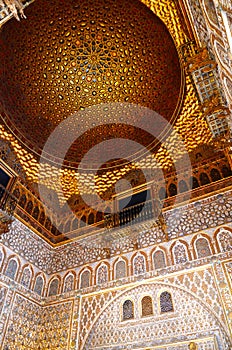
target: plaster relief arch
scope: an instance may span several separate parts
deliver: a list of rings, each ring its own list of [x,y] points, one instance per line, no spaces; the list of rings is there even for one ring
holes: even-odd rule
[[[120,316],[121,322],[123,322],[131,320],[135,318],[135,315],[136,303],[133,297],[130,297],[123,299],[121,303],[120,304]],[[128,301],[131,305],[131,313],[132,313],[131,317],[125,317],[125,305]]]
[[[32,287],[32,290],[36,293],[41,296],[45,296],[46,292],[46,287],[47,289],[46,282],[46,277],[44,273],[42,272],[38,272],[35,276]]]
[[[146,253],[142,251],[139,251],[132,255],[131,260],[131,275],[138,275],[146,273],[148,270],[148,266],[147,255]]]
[[[230,227],[226,227],[225,226],[221,227],[215,231],[214,236],[216,243],[216,245],[218,252],[224,252],[232,249],[232,231]]]
[[[140,317],[140,318],[145,317],[150,317],[154,315],[154,298],[152,294],[147,292],[144,292],[140,297],[138,303],[138,310]]]
[[[184,320],[184,327],[189,328],[191,326],[193,317],[195,318],[195,323],[196,330],[193,334],[206,331],[204,322],[210,321],[210,328],[219,329],[223,335],[223,343],[231,346],[226,326],[215,311],[211,308],[209,304],[195,294],[183,287],[174,285],[171,283],[159,282],[158,281],[144,284],[140,284],[122,292],[105,304],[105,305],[89,326],[88,330],[83,331],[85,334],[80,342],[79,347],[80,350],[88,350],[101,348],[109,344],[97,343],[99,334],[105,334],[101,341],[104,341],[103,338],[109,340],[110,334],[116,332],[119,340],[122,327],[118,326],[122,324],[121,317],[121,306],[125,300],[132,299],[135,304],[139,301],[140,295],[146,291],[149,295],[157,296],[161,289],[163,291],[165,290],[171,293],[174,303],[177,298],[183,298],[185,302],[178,302],[177,308],[172,314],[173,316],[167,321],[177,323],[175,316],[177,316],[183,327],[183,318]],[[152,333],[155,339],[156,337],[154,332],[157,331],[156,327],[164,327],[167,318],[157,314],[154,309],[154,316],[151,317],[152,323],[148,327],[154,327]],[[134,321],[129,322],[130,326],[135,328],[142,327],[147,323],[141,324],[135,320],[141,319],[136,315]],[[110,344],[114,344],[110,348],[111,350],[118,347],[119,343],[110,341]],[[186,313],[189,312],[189,305],[190,301],[193,305],[191,311],[192,315]],[[104,319],[112,320],[112,323],[107,323],[107,326],[104,326]],[[136,344],[139,341],[135,339],[132,341]],[[139,334],[139,329],[133,335]],[[150,341],[148,336],[144,341]],[[154,305],[158,300],[153,300]],[[224,348],[230,350],[230,347]],[[79,333],[83,333],[81,329]],[[171,336],[179,336],[174,334]]]
[[[25,287],[29,289],[30,289],[32,281],[33,279],[34,281],[34,271],[32,267],[29,263],[27,263],[22,267],[22,271],[19,279],[21,284]]]
[[[75,289],[76,283],[76,272],[74,270],[70,270],[63,276],[61,289],[63,293],[69,292]]]
[[[7,260],[6,265],[4,269],[4,274],[8,277],[16,281],[18,280],[18,278],[19,272],[21,268],[21,264],[20,260],[17,255],[12,254],[12,255],[9,256]]]
[[[164,312],[174,312],[176,309],[175,300],[174,302],[173,297],[171,289],[167,288],[162,287],[164,288],[160,289],[160,290],[157,295],[157,300],[158,314],[163,314],[161,313],[165,311],[162,311],[162,295],[165,293],[167,293],[170,297],[171,302],[172,306],[172,310],[166,311]]]
[[[113,263],[113,267],[112,272],[113,270],[113,275],[112,279],[114,280],[119,278],[123,278],[128,276],[129,268],[128,259],[126,257],[122,256],[121,256],[117,258],[116,258],[114,262]],[[118,268],[118,267],[121,263],[121,267],[120,265],[122,272],[121,270],[121,274]],[[125,276],[123,276],[123,272],[125,272]],[[123,269],[124,267],[124,271]]]
[[[166,248],[161,246],[158,246],[151,250],[150,257],[151,262],[152,270],[156,270],[159,269],[164,268],[169,265],[168,253]]]
[[[209,255],[215,254],[215,252],[211,239],[211,237],[204,233],[199,233],[193,237],[191,241],[191,245],[193,249],[193,258],[196,259],[201,258],[207,256],[211,256]],[[207,251],[208,254],[205,255],[200,253],[204,253],[199,251],[199,250],[199,242],[203,242]]]
[[[93,285],[93,271],[92,267],[88,266],[84,266],[79,273],[78,278],[78,283],[79,289],[86,288],[87,288]]]

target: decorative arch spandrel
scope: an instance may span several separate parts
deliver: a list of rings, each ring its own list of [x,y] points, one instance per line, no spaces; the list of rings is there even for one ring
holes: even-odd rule
[[[229,333],[225,323],[220,319],[215,311],[204,301],[195,294],[188,291],[188,289],[161,282],[140,285],[119,293],[106,305],[89,326],[89,330],[85,329],[83,334],[83,329],[80,330],[80,340],[79,349],[84,350],[98,348],[103,348],[109,344],[113,344],[111,349],[116,349],[122,339],[125,347],[129,344],[133,347],[142,345],[148,342],[154,346],[159,345],[163,336],[172,338],[180,335],[178,327],[182,327],[182,339],[188,339],[188,329],[192,326],[192,333],[195,337],[203,335],[205,331],[210,331],[212,326],[215,330],[220,330],[223,334],[221,341],[224,344],[230,344]],[[138,315],[133,319],[125,323],[123,327],[119,326],[121,318],[120,306],[127,300],[133,300],[136,305],[140,295],[146,292],[154,296],[153,298],[157,298],[163,290],[168,290],[174,300],[178,300],[177,307],[174,312],[161,315],[156,314],[156,309],[151,319],[144,318],[144,322],[139,322]],[[149,326],[149,332],[145,331]],[[231,349],[227,346],[227,350]],[[166,315],[171,313],[171,316]]]

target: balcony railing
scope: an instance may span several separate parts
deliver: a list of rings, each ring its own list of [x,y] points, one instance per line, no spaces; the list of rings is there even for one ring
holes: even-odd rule
[[[147,201],[124,209],[120,211],[113,214],[108,214],[104,216],[104,227],[108,229],[113,228],[119,228],[125,226],[129,226],[149,220],[154,219],[156,220],[158,226],[160,226],[165,232],[165,221],[162,220],[163,217],[161,209],[162,207],[165,210],[174,206],[179,206],[180,204],[189,203],[197,199],[203,198],[209,195],[209,193],[217,193],[232,187],[232,176],[217,181],[195,189],[187,191],[165,199],[158,201],[156,199]],[[161,206],[157,207],[157,202],[159,202]]]
[[[112,214],[107,214],[104,219],[106,228],[120,227],[128,225],[133,225],[154,218],[154,211],[152,203],[152,200],[141,203],[140,203],[130,207],[124,209],[116,213]]]

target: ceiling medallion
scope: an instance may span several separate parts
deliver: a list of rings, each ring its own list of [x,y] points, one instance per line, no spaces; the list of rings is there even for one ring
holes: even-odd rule
[[[57,125],[75,113],[90,106],[106,103],[116,102],[131,103],[146,107],[157,112],[172,124],[181,91],[181,70],[178,55],[172,38],[163,22],[150,10],[138,0],[118,0],[74,1],[70,0],[64,1],[56,0],[51,3],[44,0],[37,0],[26,9],[27,20],[22,23],[11,21],[5,24],[0,36],[3,55],[0,58],[0,64],[3,70],[0,86],[1,103],[4,110],[6,123],[18,138],[30,149],[40,153],[46,141]],[[78,124],[88,126],[88,131],[72,144],[65,158],[70,163],[79,163],[85,153],[95,145],[115,135],[136,141],[145,140],[145,145],[150,144],[149,134],[139,132],[132,127],[126,127],[118,119],[100,128],[101,120],[94,123],[86,119],[80,120]]]

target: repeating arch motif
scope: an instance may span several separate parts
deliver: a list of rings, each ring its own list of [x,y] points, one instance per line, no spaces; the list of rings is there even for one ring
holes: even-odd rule
[[[102,264],[98,267],[97,272],[97,284],[102,284],[107,282],[108,280],[108,266],[106,264]]]
[[[133,260],[133,270],[135,275],[137,275],[142,274],[146,272],[146,264],[144,255],[143,255],[140,253],[136,255]]]
[[[25,266],[23,269],[21,277],[21,281],[20,282],[24,287],[29,288],[30,288],[32,277],[32,271],[30,267],[29,266]]]
[[[58,278],[56,277],[54,278],[53,278],[49,285],[48,294],[48,296],[53,296],[58,294],[59,292],[60,282]]]
[[[69,273],[65,278],[64,281],[63,292],[69,292],[73,290],[75,286],[74,285],[75,281],[74,279],[74,275],[73,273]]]
[[[152,300],[151,296],[144,296],[141,301],[141,305],[142,315],[143,317],[148,316],[154,315],[153,314],[153,307]]]
[[[123,320],[127,320],[135,318],[134,317],[134,305],[132,301],[130,300],[126,300],[125,302],[124,300],[123,307]]]
[[[174,263],[179,264],[184,263],[188,261],[188,255],[187,248],[185,244],[179,241],[180,242],[176,242],[173,248],[173,255]]]
[[[160,301],[160,312],[162,313],[171,312],[169,311],[174,311],[172,299],[171,293],[167,291],[165,291],[160,294],[159,303]]]
[[[34,292],[41,296],[43,292],[44,286],[44,278],[40,275],[39,274],[36,278],[34,288]]]
[[[158,250],[154,252],[152,256],[153,260],[153,264],[155,269],[160,269],[166,267],[166,261],[165,254],[163,250]]]
[[[5,272],[5,275],[10,278],[14,280],[15,278],[16,280],[16,276],[19,265],[17,260],[14,258],[10,258],[7,264]]]
[[[126,277],[126,264],[125,260],[120,260],[116,262],[115,267],[115,279],[119,279],[125,277]]]
[[[91,273],[89,269],[87,269],[83,271],[80,275],[80,286],[81,290],[82,288],[86,288],[90,286],[91,278]]]
[[[217,229],[213,235],[213,240],[211,237],[212,233],[202,233],[194,235],[190,243],[191,251],[184,237],[177,241],[166,251],[165,244],[162,243],[153,249],[150,254],[151,264],[146,255],[147,251],[141,250],[130,257],[131,265],[129,264],[126,256],[120,256],[111,264],[112,276],[110,273],[110,265],[107,261],[99,264],[95,271],[94,279],[91,271],[86,269],[84,273],[83,269],[79,274],[79,279],[78,286],[81,288],[87,288],[94,284],[103,284],[115,279],[118,279],[133,275],[139,275],[154,269],[156,270],[165,268],[171,264],[183,264],[191,259],[193,253],[193,259],[199,259],[208,257],[215,253],[215,248],[217,252],[227,252],[232,250],[232,232],[229,225]],[[3,270],[5,275],[13,279],[17,278],[20,283],[29,289],[34,275],[33,269],[26,269],[24,265],[21,273],[18,256],[11,255],[3,261],[4,248],[0,248],[0,266],[4,266]],[[60,291],[70,291],[70,288],[75,289],[75,278],[69,277],[66,281],[66,274],[64,277],[57,275],[60,279],[59,285]],[[34,277],[33,279],[32,289],[35,284]],[[16,262],[9,262],[12,258]],[[72,285],[72,287],[67,287],[66,284]],[[14,272],[15,268],[17,271],[17,276]],[[26,282],[29,278],[30,282]],[[171,258],[169,261],[169,254]],[[215,246],[215,240],[216,242],[216,249]]]
[[[224,252],[232,250],[232,232],[223,228],[224,229],[220,229],[217,235],[217,240],[221,251]]]
[[[198,258],[201,258],[209,256],[212,254],[211,251],[210,247],[209,242],[205,237],[200,237],[195,241],[196,253]]]

